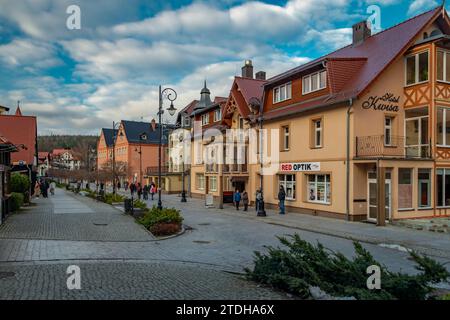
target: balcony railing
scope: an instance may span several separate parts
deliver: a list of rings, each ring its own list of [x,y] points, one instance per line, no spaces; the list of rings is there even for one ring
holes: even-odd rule
[[[246,164],[238,164],[234,163],[236,164],[224,164],[223,167],[223,172],[226,173],[247,173],[248,171],[248,165]]]
[[[401,136],[391,136],[387,138],[383,135],[372,136],[356,137],[356,157],[359,158],[385,157],[400,158],[431,158],[431,151],[430,144],[421,144],[405,146],[407,139]]]

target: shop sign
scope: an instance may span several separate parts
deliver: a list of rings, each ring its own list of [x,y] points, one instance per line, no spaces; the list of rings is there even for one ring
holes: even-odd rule
[[[392,93],[386,93],[382,96],[370,96],[367,100],[362,103],[362,108],[365,109],[371,109],[380,111],[397,112],[399,111],[399,106],[400,96],[396,96]]]
[[[282,163],[280,168],[282,172],[301,172],[316,171],[320,171],[320,162],[302,162],[298,163]]]

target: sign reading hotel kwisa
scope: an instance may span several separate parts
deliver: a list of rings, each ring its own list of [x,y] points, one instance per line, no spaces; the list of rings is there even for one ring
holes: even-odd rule
[[[284,172],[295,172],[320,171],[320,162],[305,162],[301,163],[282,163],[280,166],[281,171]]]
[[[396,96],[392,93],[387,93],[382,96],[370,96],[367,100],[362,103],[362,108],[365,109],[371,109],[380,111],[397,112],[399,111],[399,106],[400,96]]]

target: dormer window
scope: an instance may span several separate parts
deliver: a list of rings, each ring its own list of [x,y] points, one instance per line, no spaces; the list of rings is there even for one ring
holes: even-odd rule
[[[221,115],[221,109],[217,109],[216,111],[215,109],[214,116],[214,122],[216,122],[220,121],[222,116]]]
[[[189,127],[190,125],[190,120],[189,116],[185,115],[187,116],[184,116],[184,127]]]
[[[323,70],[303,77],[302,87],[302,91],[303,95],[311,93],[326,88],[327,84],[326,75],[326,70]]]
[[[292,95],[292,86],[291,82],[284,84],[273,89],[273,103],[278,103],[286,100],[291,99]]]
[[[204,126],[208,124],[209,124],[209,113],[205,114],[204,114],[201,116],[202,126]]]

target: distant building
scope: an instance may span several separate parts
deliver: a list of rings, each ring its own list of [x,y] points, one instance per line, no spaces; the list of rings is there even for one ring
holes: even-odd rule
[[[54,149],[50,155],[50,163],[51,167],[55,169],[70,170],[79,170],[81,167],[81,157],[77,153],[70,149]]]
[[[20,147],[17,152],[11,154],[11,171],[16,172],[21,172],[28,175],[31,179],[32,183],[34,184],[36,180],[38,159],[37,144],[37,120],[35,116],[26,116],[22,114],[19,106],[18,106],[14,115],[9,115],[5,114],[0,111],[0,134],[13,144]],[[4,110],[8,109],[3,107]]]
[[[5,217],[9,212],[10,205],[9,204],[10,189],[9,188],[10,175],[11,163],[11,154],[18,151],[17,147],[9,141],[4,137],[0,135],[0,226]]]
[[[38,175],[39,177],[43,177],[47,176],[48,169],[50,168],[50,153],[48,152],[38,152]]]

